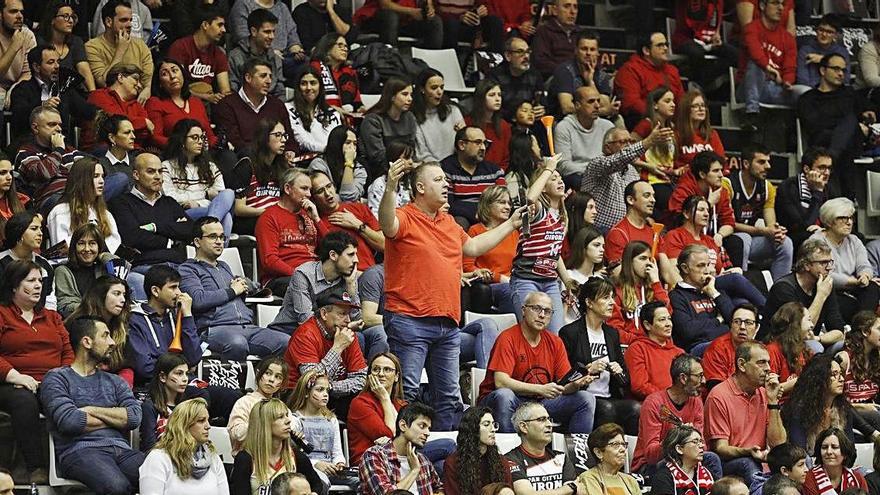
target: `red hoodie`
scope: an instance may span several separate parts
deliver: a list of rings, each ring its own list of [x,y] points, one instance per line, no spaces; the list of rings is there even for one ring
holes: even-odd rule
[[[644,336],[643,332],[637,328],[634,313],[624,312],[622,302],[622,288],[619,287],[615,289],[614,307],[612,315],[606,323],[619,331],[621,344],[629,345],[640,337]],[[667,292],[659,281],[651,286],[653,294],[652,300],[662,301],[668,308],[671,312],[669,305],[669,298]],[[636,288],[637,294],[641,297],[642,290],[640,286]]]
[[[516,29],[525,22],[533,20],[531,3],[527,0],[485,0],[484,3],[488,8],[490,15],[494,15],[499,17],[503,20],[505,32]]]
[[[741,78],[744,73],[748,61],[754,61],[761,69],[765,69],[772,64],[780,73],[784,81],[791,84],[795,83],[797,64],[797,51],[796,40],[785,28],[784,24],[780,23],[772,30],[768,29],[760,19],[747,24],[743,32],[743,50],[741,50],[738,77]]]
[[[703,191],[692,172],[688,171],[680,178],[675,187],[669,200],[668,207],[669,211],[676,213],[680,213],[687,198],[693,195],[700,195],[706,197],[708,193]],[[725,225],[735,226],[735,218],[729,194],[725,188],[721,187],[721,194],[718,203],[715,205],[714,210],[718,217],[718,228]],[[710,216],[710,226],[712,221]]]
[[[614,83],[615,91],[621,101],[620,113],[625,114],[634,114],[642,116],[646,115],[648,93],[660,86],[668,86],[673,93],[677,102],[684,93],[678,69],[670,63],[665,63],[658,67],[639,54],[633,54],[620,68],[616,73]]]
[[[674,345],[671,337],[664,347],[645,336],[641,336],[633,342],[625,352],[624,359],[630,374],[631,388],[632,395],[639,400],[643,400],[649,395],[657,391],[666,389],[673,383],[669,372],[671,364],[675,357],[684,353],[682,349]]]

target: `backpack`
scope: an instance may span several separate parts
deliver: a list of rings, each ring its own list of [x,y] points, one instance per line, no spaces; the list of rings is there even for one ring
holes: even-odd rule
[[[358,48],[353,51],[350,56],[352,66],[357,70],[361,93],[370,94],[381,94],[382,82],[393,77],[401,78],[412,81],[420,72],[429,66],[423,61],[400,53],[397,49],[389,47],[379,42],[374,42]]]

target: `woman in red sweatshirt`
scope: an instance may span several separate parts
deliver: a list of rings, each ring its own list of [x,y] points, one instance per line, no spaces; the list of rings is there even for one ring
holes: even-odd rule
[[[712,151],[723,158],[726,156],[723,144],[716,130],[714,130],[709,120],[708,108],[705,97],[699,90],[691,90],[684,94],[676,108],[675,123],[675,141],[678,147],[675,158],[674,175],[679,176],[684,174],[695,156],[699,153],[705,151]],[[726,171],[727,167],[726,159],[722,164]]]
[[[644,400],[650,394],[667,388],[671,385],[670,366],[675,357],[683,353],[682,349],[674,345],[672,341],[672,320],[670,312],[666,305],[661,301],[652,301],[643,306],[639,314],[639,320],[646,335],[640,337],[629,346],[624,355],[624,359],[630,375],[630,389],[633,397],[639,400]]]
[[[660,281],[658,265],[651,255],[651,248],[647,243],[640,241],[632,241],[625,246],[621,261],[621,268],[615,279],[614,311],[607,324],[618,330],[622,344],[630,344],[644,334],[639,328],[638,313],[643,305],[652,301],[660,301],[668,307],[669,299],[667,292]]]

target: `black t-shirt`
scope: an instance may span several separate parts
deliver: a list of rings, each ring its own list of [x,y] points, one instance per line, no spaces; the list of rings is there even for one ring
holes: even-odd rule
[[[534,457],[529,454],[520,446],[505,455],[513,464],[510,468],[512,482],[515,483],[520,480],[528,480],[534,490],[539,491],[560,488],[564,482],[575,480],[577,475],[571,460],[563,453],[547,448],[543,456],[539,457]]]

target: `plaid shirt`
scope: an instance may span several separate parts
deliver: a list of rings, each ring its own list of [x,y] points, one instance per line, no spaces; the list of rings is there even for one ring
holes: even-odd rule
[[[640,141],[623,149],[612,155],[605,155],[588,160],[583,175],[581,186],[581,190],[590,193],[595,199],[598,211],[595,225],[601,231],[607,231],[619,222],[626,215],[626,204],[623,194],[627,184],[640,178],[639,172],[632,166],[633,162],[645,153],[644,145]]]
[[[361,493],[369,495],[384,495],[396,489],[396,483],[404,476],[401,470],[401,458],[394,449],[393,441],[390,441],[383,445],[376,445],[368,449],[363,455],[359,471],[361,486]],[[442,492],[442,484],[431,462],[423,454],[418,453],[420,464],[420,472],[416,482],[418,493],[422,495],[429,495]]]

